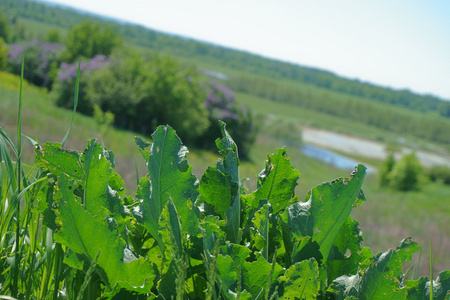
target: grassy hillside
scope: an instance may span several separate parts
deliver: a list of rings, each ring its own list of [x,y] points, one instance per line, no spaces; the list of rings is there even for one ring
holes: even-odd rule
[[[380,251],[390,247],[396,247],[397,242],[407,236],[413,236],[424,248],[424,258],[428,255],[428,244],[430,237],[433,242],[434,271],[438,272],[448,268],[450,261],[447,252],[450,241],[450,232],[447,225],[450,221],[450,209],[448,202],[450,187],[439,184],[425,183],[420,191],[407,193],[393,191],[379,188],[376,175],[368,175],[363,187],[368,201],[354,211],[354,216],[360,221],[365,237],[365,243],[374,249]],[[104,136],[100,136],[100,130],[93,119],[82,115],[76,115],[75,122],[66,145],[70,149],[83,150],[86,142],[92,137],[103,141],[104,145],[115,153],[116,169],[125,181],[128,190],[133,191],[136,187],[136,164],[140,176],[145,175],[146,169],[133,141],[136,134],[111,128]],[[23,133],[42,143],[49,141],[61,141],[68,127],[72,112],[54,106],[52,96],[47,91],[25,83],[23,94],[23,110],[22,115]],[[347,171],[342,171],[303,155],[298,147],[288,147],[288,153],[292,163],[302,174],[297,191],[301,200],[313,186],[325,181],[330,181],[338,177],[347,175]],[[16,129],[19,80],[17,76],[2,72],[0,76],[0,125],[13,137]],[[256,187],[256,175],[264,166],[264,161],[269,153],[272,153],[283,144],[272,136],[265,135],[263,131],[259,136],[256,144],[251,151],[251,161],[241,163],[241,177],[250,178],[246,183],[250,190]],[[214,153],[190,148],[189,162],[193,167],[194,172],[198,177],[203,173],[207,166],[215,164],[217,157]],[[31,145],[26,145],[25,160],[32,165],[33,151]],[[427,259],[421,261],[421,274],[426,275],[428,268]],[[328,116],[315,113],[309,117],[319,120],[325,120]],[[297,117],[294,111],[293,118]]]

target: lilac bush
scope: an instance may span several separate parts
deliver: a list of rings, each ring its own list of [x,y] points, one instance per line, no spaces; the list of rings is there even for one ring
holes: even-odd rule
[[[209,113],[209,119],[212,125],[210,127],[202,140],[198,144],[202,147],[208,147],[201,142],[213,139],[221,134],[218,121],[220,120],[226,123],[228,132],[232,135],[239,148],[239,153],[242,158],[248,158],[250,149],[255,140],[257,132],[257,128],[251,114],[244,105],[236,105],[235,96],[230,88],[227,87],[212,80],[208,86],[208,90],[205,105]]]
[[[87,61],[82,61],[80,64],[80,73],[87,71],[91,71],[100,69],[108,65],[110,61],[105,55],[98,55]],[[60,66],[60,71],[58,75],[58,82],[62,83],[75,80],[77,76],[78,62],[70,64],[63,61]]]
[[[235,111],[235,97],[233,93],[229,88],[214,81],[212,81],[207,95],[206,104],[205,102],[206,107],[210,113],[212,119],[219,120],[226,120],[230,119],[235,121],[238,119],[238,115]]]
[[[53,80],[53,74],[58,66],[58,58],[64,48],[65,47],[57,43],[45,43],[38,41],[33,41],[25,44],[12,44],[7,52],[8,62],[8,70],[12,73],[19,75],[21,71],[22,59],[23,54],[25,50],[24,78],[32,83],[39,86],[51,87]]]
[[[57,95],[56,100],[56,104],[61,107],[72,109],[73,107],[73,98],[78,68],[78,62],[70,64],[63,61],[60,66],[60,70],[57,76],[58,81],[55,89]],[[86,97],[86,90],[89,74],[95,70],[99,70],[109,65],[110,59],[103,55],[98,55],[87,61],[81,61],[80,66],[80,76],[78,100],[78,104],[77,111],[87,115],[91,115],[93,111],[93,104]]]

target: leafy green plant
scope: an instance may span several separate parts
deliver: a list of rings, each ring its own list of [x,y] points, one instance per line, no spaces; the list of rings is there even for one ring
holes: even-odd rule
[[[403,240],[396,249],[374,255],[369,248],[361,248],[362,235],[357,222],[350,216],[351,210],[366,200],[361,190],[366,168],[360,164],[349,177],[322,184],[312,189],[303,202],[293,193],[300,175],[290,163],[285,149],[279,149],[267,159],[265,169],[257,176],[258,188],[249,194],[243,187],[239,173],[238,149],[222,123],[222,138],[215,141],[221,155],[216,166],[207,169],[199,182],[193,174],[186,159],[187,149],[170,126],[159,126],[152,136],[153,144],[136,137],[136,143],[148,167],[148,175],[142,178],[135,197],[125,196],[121,178],[114,170],[114,155],[93,140],[89,141],[84,152],[80,153],[65,149],[58,142],[37,146],[35,162],[41,176],[23,195],[35,195],[35,199],[25,199],[25,221],[33,220],[41,225],[18,231],[23,245],[18,265],[3,263],[5,269],[20,270],[17,278],[7,275],[1,288],[2,293],[37,299],[41,297],[92,299],[98,297],[116,298],[140,295],[146,298],[176,299],[271,299],[275,298],[322,299],[373,299],[381,297],[400,299],[418,299],[416,295],[429,295],[431,281],[426,278],[407,281],[402,272],[402,266],[420,248],[409,238]],[[441,273],[432,285],[433,299],[443,299],[450,289],[450,271]],[[2,220],[3,232],[13,235],[11,228],[24,226]],[[13,245],[2,245],[2,255],[6,255]],[[37,277],[45,275],[42,285],[36,285]],[[27,238],[40,237],[32,243],[25,242]],[[34,273],[26,272],[27,266],[34,266]],[[9,159],[1,167],[8,167]]]
[[[20,95],[17,140],[17,147],[4,131],[0,129],[0,204],[0,250],[2,259],[0,265],[0,298],[28,299],[266,299],[447,299],[450,295],[450,271],[441,272],[436,279],[424,278],[406,280],[401,268],[420,247],[410,238],[403,239],[396,249],[373,254],[369,247],[361,247],[362,237],[358,222],[351,217],[351,210],[366,200],[362,189],[366,168],[359,164],[349,176],[321,184],[312,189],[303,202],[294,192],[301,174],[290,164],[286,149],[278,149],[268,157],[264,168],[257,176],[257,189],[251,192],[244,188],[240,177],[238,148],[222,122],[222,138],[215,141],[221,157],[215,166],[207,169],[200,180],[194,176],[186,158],[188,151],[171,126],[158,126],[152,137],[152,143],[136,137],[136,142],[149,172],[141,179],[136,194],[132,196],[124,194],[123,181],[115,170],[114,154],[91,139],[82,153],[64,148],[70,129],[61,143],[46,142],[43,146],[28,138],[35,148],[35,166],[24,166],[21,161],[21,99]]]

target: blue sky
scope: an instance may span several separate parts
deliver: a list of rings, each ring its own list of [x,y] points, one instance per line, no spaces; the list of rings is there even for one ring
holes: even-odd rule
[[[75,7],[103,15],[125,20],[158,30],[247,51],[269,57],[327,70],[349,78],[354,78],[384,86],[398,89],[405,88],[421,93],[430,93],[450,100],[450,0],[375,0],[371,1],[355,0],[257,0],[111,0],[45,0]]]

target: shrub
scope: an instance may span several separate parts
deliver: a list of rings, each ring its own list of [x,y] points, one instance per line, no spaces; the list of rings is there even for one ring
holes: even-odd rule
[[[392,170],[389,174],[389,180],[390,186],[397,190],[404,191],[412,190],[418,188],[419,178],[422,171],[422,168],[414,152],[404,155],[400,161],[393,166]]]
[[[43,43],[39,41],[34,41],[23,45],[19,44],[13,44],[7,53],[8,59],[8,69],[11,73],[19,75],[21,73],[22,59],[23,54],[25,50],[24,78],[33,84],[50,88],[53,82],[53,79],[51,75],[57,68],[60,54],[63,49],[62,45],[55,43]]]
[[[7,64],[7,52],[8,50],[3,39],[0,36],[0,71],[4,70],[6,68]]]
[[[446,166],[433,166],[433,167],[429,169],[426,171],[426,175],[429,177],[431,181],[440,181],[446,185],[450,185],[450,168]]]
[[[77,75],[78,63],[70,64],[63,62],[57,77],[58,81],[55,88],[57,106],[63,107],[69,109],[73,108],[73,101],[74,89]],[[89,76],[91,72],[102,68],[109,64],[109,60],[103,55],[99,55],[87,61],[82,61],[80,64],[80,73],[84,74],[80,76],[78,102],[77,111],[87,115],[92,115],[93,111],[93,106],[91,101],[86,98],[86,89]]]
[[[203,148],[211,148],[209,141],[220,135],[221,131],[218,120],[220,120],[226,123],[228,132],[233,136],[235,141],[239,148],[241,158],[248,159],[250,150],[256,138],[257,131],[257,127],[254,121],[251,113],[247,110],[245,106],[238,106],[235,101],[235,96],[229,88],[214,81],[211,81],[208,87],[209,89],[207,94],[205,106],[208,111],[208,116],[210,123],[210,125],[206,131],[197,141],[197,145]]]
[[[114,122],[116,126],[126,129],[135,129],[136,106],[144,98],[143,87],[144,78],[143,69],[144,62],[140,57],[133,55],[127,55],[122,57],[113,56],[110,63],[107,67],[97,70],[91,74],[90,79],[87,85],[87,93],[90,100],[94,104],[99,106],[104,111],[111,111],[116,117]]]

